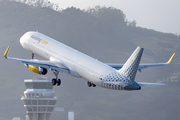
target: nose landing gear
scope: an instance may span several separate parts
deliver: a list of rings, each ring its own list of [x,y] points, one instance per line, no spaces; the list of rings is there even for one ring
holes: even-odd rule
[[[34,53],[31,53],[31,58],[34,59]]]

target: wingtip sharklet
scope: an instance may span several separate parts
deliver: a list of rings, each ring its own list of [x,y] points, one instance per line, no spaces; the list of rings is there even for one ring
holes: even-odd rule
[[[171,57],[167,63],[171,63],[176,53],[174,53]]]
[[[9,50],[10,50],[10,46],[9,45],[4,54],[5,59],[6,58],[7,58]]]

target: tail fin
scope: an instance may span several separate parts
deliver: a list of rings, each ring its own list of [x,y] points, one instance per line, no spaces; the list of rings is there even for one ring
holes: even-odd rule
[[[137,72],[138,68],[141,58],[142,54],[144,49],[138,46],[136,49],[126,62],[123,66],[119,71],[121,73],[130,78],[130,80],[134,80]]]

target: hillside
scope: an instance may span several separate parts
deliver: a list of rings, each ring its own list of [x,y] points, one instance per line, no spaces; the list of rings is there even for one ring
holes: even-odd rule
[[[130,92],[126,91],[117,91],[107,90],[99,87],[93,88],[88,88],[85,80],[74,78],[65,74],[60,74],[59,76],[62,80],[62,85],[54,89],[59,100],[56,106],[59,107],[64,107],[65,111],[60,113],[54,112],[51,117],[52,120],[60,119],[65,120],[67,119],[67,111],[72,110],[75,112],[75,118],[78,120],[106,120],[113,119],[115,120],[120,118],[126,120],[132,119],[137,120],[142,120],[161,119],[165,120],[174,119],[179,119],[178,111],[180,110],[179,101],[179,82],[180,42],[180,36],[169,33],[163,33],[151,29],[136,27],[136,22],[126,20],[126,15],[120,10],[112,7],[108,8],[99,6],[86,10],[81,10],[73,7],[62,10],[55,11],[50,7],[51,3],[47,3],[46,7],[42,7],[41,4],[33,6],[19,2],[15,2],[6,0],[2,0],[0,3],[0,43],[1,65],[0,74],[1,78],[0,85],[0,102],[0,117],[11,119],[15,116],[25,117],[25,111],[20,97],[25,89],[23,80],[27,78],[38,77],[35,75],[20,63],[15,61],[5,60],[3,56],[4,52],[8,45],[11,45],[9,56],[29,59],[31,57],[29,52],[22,48],[19,42],[20,37],[27,31],[38,31],[93,57],[103,62],[120,63],[124,63],[128,58],[137,46],[141,46],[145,48],[141,63],[166,62],[175,51],[177,53],[172,64],[166,67],[152,68],[138,72],[136,79],[137,81],[148,82],[163,82],[168,85],[165,87],[152,87],[144,88],[140,91],[134,91]],[[47,77],[51,78],[55,77],[50,70]]]

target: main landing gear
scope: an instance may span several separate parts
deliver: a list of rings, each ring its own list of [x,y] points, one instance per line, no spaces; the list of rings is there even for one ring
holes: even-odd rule
[[[87,83],[88,87],[92,87],[90,86],[95,87],[96,87],[96,85],[88,81]]]
[[[55,86],[55,85],[60,86],[61,85],[61,81],[62,80],[53,78],[52,81],[52,85]]]
[[[61,84],[61,80],[59,79],[58,78],[59,71],[55,70],[53,70],[54,75],[55,73],[56,78],[53,78],[51,82],[52,82],[52,85],[55,85],[60,86]],[[31,58],[34,59],[34,53],[31,53]]]
[[[54,78],[53,77],[52,82],[53,87],[55,85],[60,86],[61,84],[61,80],[59,79],[58,78],[59,71],[54,70],[53,73],[55,74],[56,78]]]
[[[56,78],[54,78],[53,77],[52,82],[53,87],[55,85],[60,86],[61,84],[61,80],[59,79],[58,78],[59,71],[55,70],[53,70],[54,75],[55,73]],[[34,59],[34,53],[31,53],[31,58]]]

